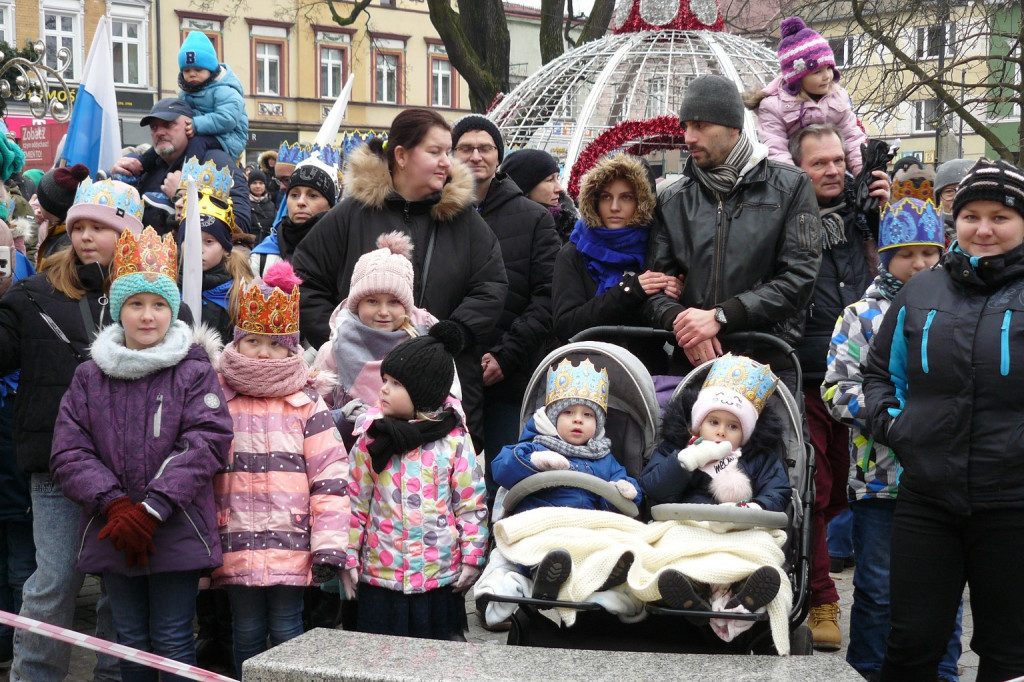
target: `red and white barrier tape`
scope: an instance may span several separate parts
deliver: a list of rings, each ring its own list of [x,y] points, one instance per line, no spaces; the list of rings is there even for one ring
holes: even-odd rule
[[[10,626],[64,642],[89,649],[170,673],[201,682],[236,682],[230,678],[200,668],[126,646],[114,643],[69,629],[56,626],[0,610],[0,624]]]

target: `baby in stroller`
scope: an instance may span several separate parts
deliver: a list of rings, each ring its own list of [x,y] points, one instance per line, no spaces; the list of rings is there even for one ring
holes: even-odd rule
[[[588,357],[575,366],[567,357],[556,366],[548,369],[545,405],[537,409],[527,422],[518,443],[504,447],[492,462],[494,481],[504,489],[510,489],[519,482],[540,472],[565,470],[583,472],[612,483],[621,497],[639,504],[641,500],[637,482],[611,452],[611,441],[605,434],[609,392],[608,372],[603,368],[598,370]],[[509,568],[532,580],[531,596],[540,599],[556,599],[560,587],[572,571],[571,557],[564,549],[555,549],[547,553],[535,567],[502,562],[497,548],[492,555],[489,574],[502,567]],[[581,488],[555,487],[540,490],[524,498],[515,509],[516,513],[544,507],[566,507],[578,509],[616,511],[615,507],[601,496]],[[628,554],[615,567],[602,590],[623,582],[633,557]],[[499,607],[503,614],[509,607]]]
[[[783,422],[775,413],[762,411],[779,380],[768,367],[742,356],[728,355],[717,360],[712,366],[698,394],[694,385],[683,389],[667,406],[663,422],[662,441],[641,475],[641,487],[652,505],[682,503],[718,504],[784,512],[792,495],[790,480],[777,452],[782,442]],[[762,565],[745,579],[727,584],[711,584],[691,579],[683,571],[668,567],[659,574],[657,582],[662,601],[671,608],[706,611],[757,611],[773,601],[781,586],[781,572],[774,566]],[[727,642],[752,625],[751,621],[716,619],[710,624],[717,635]]]

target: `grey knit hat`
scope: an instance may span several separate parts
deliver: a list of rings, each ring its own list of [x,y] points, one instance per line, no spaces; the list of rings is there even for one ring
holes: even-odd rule
[[[734,82],[722,76],[714,75],[702,75],[693,80],[685,92],[679,115],[680,122],[693,121],[711,123],[739,129],[743,129],[745,108],[739,90]]]
[[[935,174],[934,185],[934,199],[937,204],[939,200],[939,196],[944,188],[952,185],[957,186],[976,162],[968,159],[951,159],[941,164]]]
[[[495,124],[484,116],[477,114],[469,114],[456,121],[452,128],[452,142],[453,148],[457,146],[460,138],[467,132],[481,130],[488,133],[497,149],[499,165],[503,160],[505,153],[505,146],[501,133]]]
[[[555,401],[546,406],[545,413],[552,425],[557,425],[557,421],[558,417],[562,411],[575,405],[585,405],[594,411],[596,424],[595,437],[603,437],[606,420],[606,411],[593,401],[581,398],[563,398]]]

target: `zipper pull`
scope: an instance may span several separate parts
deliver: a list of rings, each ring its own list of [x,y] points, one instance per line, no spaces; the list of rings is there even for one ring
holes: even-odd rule
[[[406,202],[404,208],[404,220],[405,224],[410,224],[411,220],[409,209],[409,204],[410,203]]]
[[[163,394],[158,394],[157,399],[157,408],[153,422],[153,437],[155,438],[159,437],[161,428],[162,412]]]

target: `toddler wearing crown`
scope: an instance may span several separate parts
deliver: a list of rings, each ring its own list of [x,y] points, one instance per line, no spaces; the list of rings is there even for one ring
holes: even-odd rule
[[[172,236],[161,237],[150,227],[137,236],[126,228],[117,239],[109,299],[110,314],[115,323],[102,329],[90,348],[92,359],[80,364],[62,401],[54,432],[50,467],[65,496],[82,507],[82,519],[78,571],[101,575],[108,594],[119,643],[189,664],[195,664],[193,629],[196,594],[201,574],[221,564],[221,546],[216,530],[213,488],[214,472],[227,462],[232,435],[232,421],[207,349],[198,342],[211,343],[210,334],[196,333],[177,318],[181,298],[176,285],[177,251]],[[120,661],[123,679],[141,679],[148,668],[130,661]],[[165,674],[164,680],[183,679]]]

